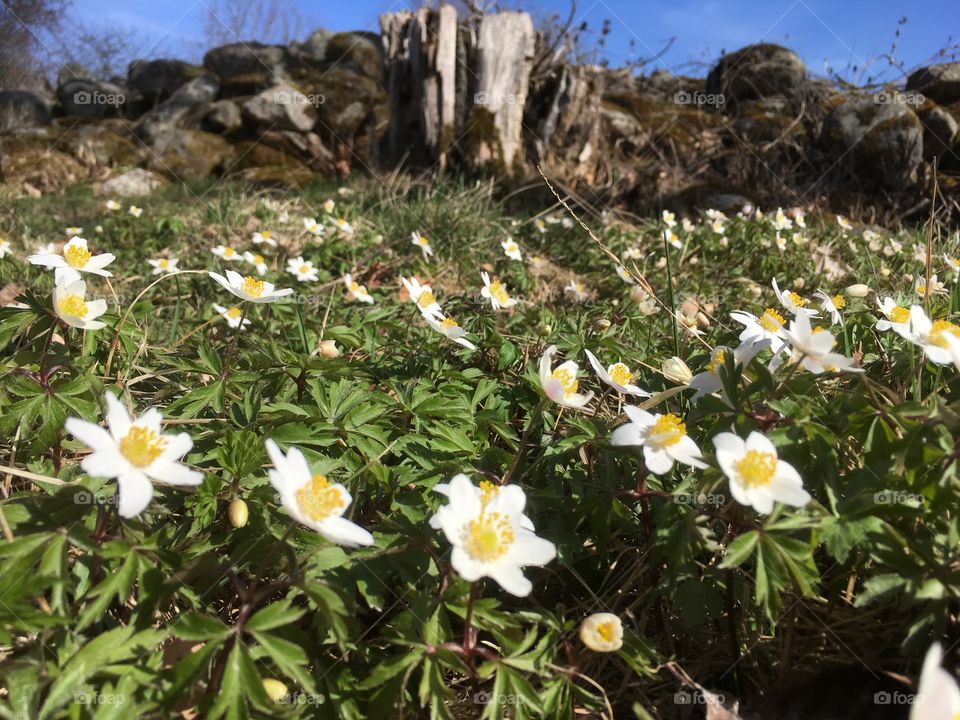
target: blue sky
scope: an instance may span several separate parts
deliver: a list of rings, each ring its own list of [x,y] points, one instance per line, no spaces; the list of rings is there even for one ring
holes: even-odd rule
[[[620,65],[631,57],[630,43],[633,39],[637,54],[647,56],[663,47],[668,38],[676,37],[675,45],[654,66],[694,75],[703,74],[706,66],[723,51],[761,40],[780,43],[796,50],[815,73],[822,74],[827,61],[837,70],[867,64],[893,81],[897,76],[878,57],[890,50],[899,19],[906,14],[908,21],[902,28],[897,55],[909,68],[924,62],[947,43],[960,41],[960,4],[954,0],[880,0],[849,2],[842,0],[676,0],[646,3],[641,0],[578,0],[577,18],[598,29],[605,18],[612,22],[605,55],[612,65]],[[136,30],[146,56],[167,54],[196,60],[202,52],[204,21],[214,0],[157,0],[152,2],[115,0],[74,0],[74,15],[87,25],[105,24]],[[344,2],[288,0],[297,5],[307,28],[324,27],[334,30],[377,30],[377,17],[384,12],[418,4],[409,0],[348,0]],[[566,17],[570,4],[556,0],[507,1],[506,5],[521,6],[540,18],[557,12]]]

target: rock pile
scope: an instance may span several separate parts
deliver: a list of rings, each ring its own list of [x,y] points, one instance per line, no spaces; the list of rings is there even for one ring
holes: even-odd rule
[[[789,49],[769,43],[752,45],[722,56],[704,79],[681,77],[662,70],[640,78],[624,70],[569,65],[559,59],[537,55],[543,50],[525,13],[504,13],[463,22],[451,7],[385,15],[380,23],[384,34],[315,32],[304,41],[285,45],[238,42],[209,50],[200,66],[173,59],[136,60],[123,79],[102,80],[73,64],[60,70],[53,104],[24,91],[0,91],[0,181],[31,193],[52,191],[79,180],[147,173],[151,178],[111,185],[111,191],[136,193],[165,177],[176,181],[230,174],[253,182],[301,184],[318,175],[346,175],[353,169],[378,170],[402,162],[428,167],[449,165],[514,177],[534,174],[535,164],[568,182],[585,184],[608,201],[678,204],[752,199],[766,191],[792,204],[842,185],[875,194],[920,193],[934,166],[948,191],[957,184],[950,174],[960,174],[960,63],[945,63],[915,70],[902,88],[886,87],[849,91],[812,77],[799,57]]]

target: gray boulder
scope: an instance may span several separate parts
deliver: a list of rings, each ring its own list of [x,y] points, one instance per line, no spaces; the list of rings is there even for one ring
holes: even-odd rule
[[[164,179],[155,173],[141,168],[135,168],[105,181],[100,187],[100,193],[105,196],[122,197],[140,197],[148,195],[165,183]]]
[[[152,144],[148,168],[178,181],[201,178],[220,173],[229,168],[235,156],[235,150],[222,136],[193,129],[184,129],[174,128],[163,133]]]
[[[274,129],[306,132],[312,129],[316,121],[316,113],[310,99],[289,85],[281,84],[260,93],[243,104],[243,116],[262,130]]]
[[[131,91],[138,93],[145,107],[149,109],[166,100],[183,85],[205,73],[204,68],[178,60],[159,59],[150,61],[136,60],[129,64],[127,75],[127,85]]]
[[[171,130],[188,125],[198,125],[208,110],[207,106],[216,99],[220,86],[217,78],[208,73],[200,76],[180,87],[165,101],[144,116],[134,129],[136,135],[150,143]]]
[[[940,104],[949,104],[960,99],[960,62],[950,62],[921,68],[910,75],[907,80],[905,87],[907,91],[918,92]]]
[[[793,51],[775,44],[763,43],[749,46],[723,56],[709,73],[706,82],[706,93],[712,95],[722,95],[728,105],[748,100],[756,100],[779,96],[793,100],[800,98],[803,93],[806,76],[806,68],[803,62]]]
[[[948,112],[940,106],[936,106],[920,114],[924,129],[924,157],[929,160],[936,156],[942,160],[947,156],[953,154],[953,146],[960,130],[960,123]]]
[[[47,105],[37,96],[32,93],[24,91],[10,90],[12,91],[0,91],[0,133],[46,125],[50,123],[50,111]]]
[[[96,118],[113,117],[121,115],[124,109],[128,93],[126,89],[114,84],[83,79],[72,79],[58,85],[56,94],[63,115],[86,118]]]
[[[203,119],[203,129],[211,132],[222,133],[229,133],[241,127],[242,119],[240,110],[236,104],[229,100],[220,100],[211,104]]]
[[[917,115],[906,103],[879,102],[875,97],[850,98],[835,107],[825,119],[820,138],[820,146],[826,152],[828,162],[847,172],[865,186],[880,186],[890,189],[900,189],[916,181],[916,172],[923,158],[923,127]]]
[[[289,80],[285,66],[290,53],[286,47],[252,42],[231,44],[212,49],[205,54],[203,61],[204,67],[217,76],[220,80],[224,96],[230,97],[253,94]]]

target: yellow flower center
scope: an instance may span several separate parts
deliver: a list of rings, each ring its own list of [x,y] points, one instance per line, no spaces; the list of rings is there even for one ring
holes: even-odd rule
[[[299,507],[306,516],[315,521],[321,522],[335,515],[339,516],[346,507],[345,497],[340,489],[331,485],[326,477],[321,475],[314,475],[308,483],[296,491],[295,496]]]
[[[436,303],[433,292],[429,290],[424,290],[419,296],[416,302],[419,307],[425,309]]]
[[[515,243],[508,243],[505,249],[507,253],[514,253],[518,251],[519,249],[518,245]]]
[[[169,266],[169,260],[165,258],[164,258],[159,261],[158,265],[160,269],[167,269]]]
[[[843,296],[838,294],[833,297],[831,301],[835,309],[843,309],[846,305],[846,301]]]
[[[64,258],[71,267],[75,269],[83,269],[91,257],[91,252],[79,244],[72,244],[67,247],[64,252]]]
[[[597,635],[605,642],[611,642],[614,637],[614,624],[609,621],[597,624],[596,629]]]
[[[739,476],[741,484],[748,488],[767,486],[773,479],[777,464],[777,455],[770,453],[750,450],[739,460],[733,464]]]
[[[948,348],[946,334],[951,334],[956,338],[960,339],[960,327],[946,320],[939,320],[934,321],[929,335],[930,342],[939,347]]]
[[[490,295],[498,301],[501,305],[505,304],[509,301],[510,297],[508,293],[498,279],[489,284],[488,288]]]
[[[272,236],[270,231],[269,230],[265,230],[261,233],[261,237],[265,240],[270,240]]]
[[[906,307],[898,306],[894,306],[888,315],[889,318],[892,322],[900,324],[905,323],[909,321],[909,311]]]
[[[485,480],[480,482],[480,492],[482,505],[485,506],[499,493],[499,486],[489,481]]]
[[[167,444],[167,440],[152,430],[144,427],[135,425],[131,427],[126,436],[120,442],[119,446],[121,454],[135,467],[140,468],[148,467],[152,463],[162,454]]]
[[[226,259],[227,258],[233,257],[236,253],[236,251],[231,247],[225,247],[223,251],[223,255]]]
[[[482,514],[477,518],[468,522],[463,537],[464,549],[472,559],[481,562],[492,562],[503,556],[514,542],[515,536],[512,526],[508,518],[497,512],[486,514]]]
[[[254,255],[253,258],[253,264],[258,265],[264,264],[264,259],[262,255]]]
[[[452,328],[459,327],[458,323],[451,317],[447,317],[440,323],[442,327],[447,328]]]
[[[302,274],[308,274],[311,269],[309,265],[307,264],[301,264],[299,267],[299,273]]]
[[[791,291],[786,294],[790,304],[797,307],[802,307],[806,305],[807,301],[795,292]]]
[[[671,413],[667,413],[658,417],[651,429],[650,434],[650,439],[653,444],[660,447],[666,447],[671,446],[679,442],[686,435],[685,425],[679,418]]]
[[[59,299],[58,306],[62,314],[74,317],[81,318],[85,317],[88,312],[88,305],[80,295],[70,294]]]
[[[241,316],[241,310],[236,306],[232,306],[226,311],[225,316],[233,320],[239,319]]]
[[[610,367],[609,373],[611,380],[619,385],[624,386],[630,384],[633,379],[633,375],[625,364],[619,362]]]
[[[350,292],[357,294],[356,293],[360,292],[361,288],[361,286],[355,281],[351,281],[349,288]]]
[[[575,375],[571,374],[569,370],[565,368],[558,368],[552,372],[551,378],[560,382],[565,395],[576,393],[578,389],[578,380]]]
[[[719,349],[714,352],[712,360],[706,366],[708,371],[715,373],[720,366],[724,364],[726,355],[724,349]]]
[[[258,298],[262,296],[264,292],[265,284],[264,282],[250,276],[243,277],[240,287],[240,290],[249,297]]]
[[[782,315],[772,308],[767,308],[763,314],[759,319],[759,323],[764,330],[773,333],[779,332],[783,327],[785,321]]]

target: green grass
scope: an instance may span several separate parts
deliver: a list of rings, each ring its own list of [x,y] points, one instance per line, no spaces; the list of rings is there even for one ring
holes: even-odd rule
[[[649,285],[660,311],[645,315],[599,245],[579,224],[535,226],[535,211],[512,217],[489,186],[446,184],[384,188],[361,179],[342,197],[331,184],[269,194],[230,184],[175,185],[140,201],[143,217],[107,212],[86,188],[14,204],[0,215],[0,232],[14,247],[0,263],[0,286],[20,286],[27,307],[0,309],[0,463],[5,469],[0,577],[0,635],[5,717],[165,717],[194,706],[202,717],[571,717],[574,707],[621,717],[680,717],[672,698],[681,687],[663,665],[672,659],[700,684],[749,701],[767,694],[784,674],[803,677],[833,660],[911,673],[930,641],[956,633],[957,569],[957,369],[925,363],[922,351],[892,333],[876,332],[877,295],[912,302],[913,244],[927,242],[924,229],[884,231],[874,251],[857,228],[843,234],[832,216],[807,219],[809,242],[777,248],[771,220],[729,219],[726,244],[702,222],[664,262],[663,223],[583,217],[597,239],[617,255],[637,245],[642,255],[627,266]],[[661,373],[662,362],[677,354],[697,374],[716,345],[736,346],[741,328],[728,313],[778,307],[769,282],[774,278],[805,296],[865,282],[874,292],[864,300],[848,296],[837,351],[856,358],[865,373],[816,375],[790,366],[770,373],[766,350],[743,371],[728,363],[723,371],[729,404],[711,396],[696,404]],[[508,472],[527,494],[527,514],[559,553],[546,567],[525,569],[534,591],[514,598],[489,579],[470,585],[450,568],[450,543],[426,521],[446,500],[431,489],[459,472],[496,482]],[[114,481],[86,475],[78,465],[87,448],[63,430],[67,416],[100,423],[107,391],[137,411],[161,408],[169,432],[188,432],[194,444],[184,461],[205,475],[198,489],[157,487],[147,511],[132,519],[118,517]],[[710,467],[648,474],[637,450],[611,447],[610,432],[622,422],[622,400],[595,377],[582,352],[587,347],[605,363],[623,360],[654,398],[651,410],[680,415]],[[315,470],[346,486],[354,498],[346,516],[374,533],[374,547],[343,550],[287,516],[268,480],[265,438],[302,448]],[[781,506],[767,517],[733,501],[709,440],[728,430],[767,433],[814,499],[802,509]],[[52,273],[24,261],[38,244],[61,239],[67,225],[81,225],[93,251],[115,253],[111,280],[89,279],[88,295],[108,299],[105,329],[84,333],[56,325],[51,309]],[[227,267],[209,249],[222,243],[249,250],[252,231],[267,228],[281,239],[266,279],[297,291],[297,302],[249,306],[250,328],[238,335],[211,307],[237,302],[205,273]],[[587,411],[562,409],[543,398],[536,366],[547,345],[580,364],[580,390],[597,392]],[[400,275],[431,283],[439,301],[479,349],[469,352],[430,329],[401,295]],[[576,636],[580,621],[599,610],[616,613],[624,622],[624,647],[612,655],[590,652]],[[317,216],[328,197],[357,230],[353,237],[310,242],[300,220]],[[955,279],[943,266],[942,254],[957,255],[956,240],[933,233],[933,266],[952,294],[930,299],[930,315],[944,319],[957,309]],[[511,312],[494,313],[480,296],[482,269],[499,278],[520,302]],[[704,333],[696,338],[674,323],[668,309],[697,301]],[[302,255],[319,267],[319,282],[303,286],[283,270],[287,258]],[[346,271],[368,287],[375,305],[347,302],[341,278]],[[156,280],[146,258],[175,255],[186,273]],[[437,255],[426,262],[408,238],[415,229],[428,236]],[[815,261],[825,250],[847,272],[830,280]],[[509,233],[521,245],[525,262],[508,261],[499,244]],[[577,304],[563,288],[574,278],[584,282],[593,300]],[[245,501],[250,520],[234,528],[227,509],[236,498]],[[287,702],[271,703],[260,680],[284,682]],[[334,340],[342,353],[333,359],[318,352],[321,339]],[[286,207],[287,224],[261,203],[266,196]],[[481,654],[464,634],[466,623],[477,632]],[[478,705],[477,692],[510,700]],[[904,246],[900,253],[883,254],[892,237]]]

